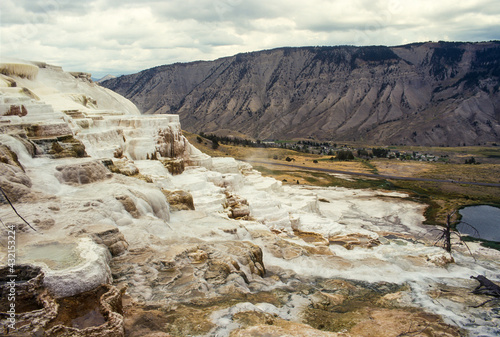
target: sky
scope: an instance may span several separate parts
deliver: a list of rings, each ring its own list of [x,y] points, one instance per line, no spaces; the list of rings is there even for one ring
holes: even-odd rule
[[[202,60],[211,60],[240,53],[287,46],[384,45],[392,46],[415,42],[436,41],[487,41],[500,39],[500,8],[498,0],[283,0],[57,0],[2,0],[0,4],[0,59],[15,58],[33,61],[41,61],[60,66],[65,70],[90,72],[96,79],[108,74],[116,75],[133,73],[159,65]]]

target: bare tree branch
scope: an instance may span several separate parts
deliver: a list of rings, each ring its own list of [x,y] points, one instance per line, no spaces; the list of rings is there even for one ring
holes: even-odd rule
[[[1,187],[0,188],[0,192],[1,192],[3,196],[9,204],[19,218],[25,222],[32,230],[36,231],[38,231],[27,222],[17,211],[10,200],[7,195]]]

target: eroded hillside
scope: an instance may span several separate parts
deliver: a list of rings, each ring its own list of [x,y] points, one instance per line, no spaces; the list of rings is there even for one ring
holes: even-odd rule
[[[208,62],[197,62],[161,66],[107,81],[102,84],[130,99],[145,113],[178,113],[185,129],[194,132],[215,132],[223,130],[237,131],[258,139],[276,139],[306,137],[331,140],[362,140],[388,144],[455,145],[474,145],[500,140],[500,94],[499,87],[500,65],[500,42],[470,43],[441,43],[416,44],[394,47],[318,47],[284,48],[237,55]]]

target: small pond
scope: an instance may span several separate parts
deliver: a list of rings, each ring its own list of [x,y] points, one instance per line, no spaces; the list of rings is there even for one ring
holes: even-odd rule
[[[36,245],[31,245],[23,247],[19,252],[19,260],[23,263],[30,263],[34,261],[43,262],[52,270],[60,270],[73,267],[79,264],[83,261],[77,248],[77,244],[71,243],[50,242]]]
[[[457,225],[457,229],[463,234],[467,234],[474,237],[486,240],[500,242],[500,208],[484,205],[480,205],[478,206],[471,206],[463,208],[459,212],[462,216],[462,222]],[[476,228],[480,236],[477,235],[476,231],[464,223],[465,222]]]

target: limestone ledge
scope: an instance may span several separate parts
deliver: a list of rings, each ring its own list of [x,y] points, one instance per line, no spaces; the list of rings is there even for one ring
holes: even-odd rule
[[[38,73],[28,78],[21,76],[16,71],[2,75],[0,86],[0,131],[5,134],[16,135],[37,143],[38,147],[37,155],[51,156],[56,158],[71,156],[79,157],[88,156],[99,158],[117,158],[126,157],[132,160],[142,160],[150,158],[166,158],[170,160],[181,160],[188,165],[210,165],[209,157],[194,148],[182,134],[179,116],[171,114],[153,115],[141,115],[131,102],[116,94],[89,81],[87,73],[65,73],[60,69],[40,63],[26,64],[27,69],[39,69]],[[80,143],[67,145],[61,140],[71,138]],[[78,87],[78,92],[68,90],[73,87]],[[182,169],[175,168],[174,172],[181,173]],[[77,152],[73,146],[78,146]]]
[[[112,280],[111,272],[108,266],[111,256],[107,248],[97,244],[89,237],[74,239],[70,239],[66,242],[57,241],[40,242],[24,246],[18,253],[18,261],[21,263],[28,262],[41,267],[45,274],[43,284],[51,293],[55,298],[59,298],[71,296],[93,289],[102,284],[109,284]],[[51,257],[51,251],[57,251],[60,256],[56,260],[48,258],[44,259],[40,259],[40,254],[46,254]]]

